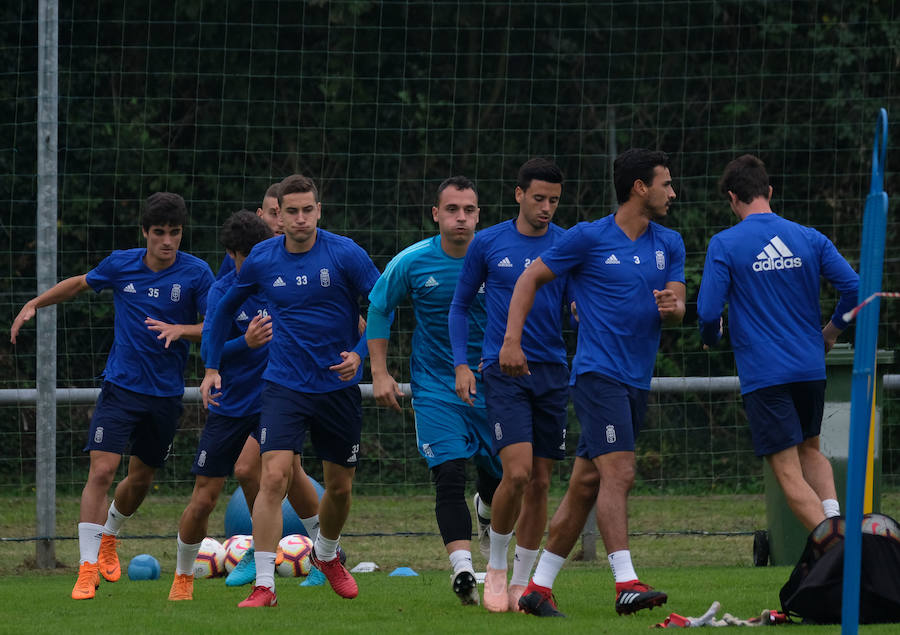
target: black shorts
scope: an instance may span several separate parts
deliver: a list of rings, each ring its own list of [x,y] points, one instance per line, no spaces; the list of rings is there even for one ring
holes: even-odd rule
[[[743,395],[744,406],[750,428],[755,454],[759,456],[766,456],[800,444],[803,440],[820,435],[824,406],[825,380],[817,380],[777,385],[758,389]]]

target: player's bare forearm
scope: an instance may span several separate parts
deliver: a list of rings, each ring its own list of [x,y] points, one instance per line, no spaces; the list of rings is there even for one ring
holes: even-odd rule
[[[378,405],[392,409],[399,412],[401,408],[397,399],[403,395],[397,383],[388,371],[386,362],[387,358],[388,338],[374,338],[368,340],[368,348],[372,375],[373,395]]]
[[[79,293],[89,288],[85,274],[63,280],[41,294],[26,303],[14,320],[10,330],[10,342],[15,344],[17,336],[23,325],[34,317],[38,308],[54,305],[70,299]]]

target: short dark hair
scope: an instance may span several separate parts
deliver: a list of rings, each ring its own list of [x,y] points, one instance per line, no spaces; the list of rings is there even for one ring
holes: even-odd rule
[[[728,191],[733,192],[742,203],[749,203],[759,196],[768,198],[770,181],[763,161],[751,154],[745,154],[728,163],[719,182],[719,189],[723,196],[728,197]]]
[[[436,192],[435,207],[439,207],[441,198],[443,191],[450,187],[454,187],[457,191],[462,191],[470,189],[475,193],[477,201],[478,194],[474,182],[462,175],[457,175],[445,179],[438,187]]]
[[[166,192],[156,192],[146,199],[140,221],[143,229],[148,232],[151,226],[185,226],[187,219],[187,212],[184,199],[178,194]]]
[[[288,194],[312,192],[314,196],[315,201],[319,203],[319,195],[315,184],[312,179],[301,174],[294,174],[286,178],[278,184],[278,198],[279,206],[283,205],[283,196]]]
[[[280,183],[274,183],[268,187],[264,195],[264,199],[267,198],[274,198],[278,199],[279,197]]]
[[[628,201],[634,182],[639,179],[649,187],[652,183],[656,166],[669,168],[669,157],[665,152],[638,148],[631,148],[622,153],[615,159],[613,168],[615,192],[618,204],[622,204]]]
[[[224,223],[220,236],[220,242],[226,250],[246,257],[254,245],[273,236],[273,232],[269,227],[257,214],[245,209],[241,209],[230,216]]]
[[[538,157],[530,159],[521,166],[518,173],[517,182],[517,186],[526,192],[533,180],[538,180],[553,183],[563,184],[563,173],[557,165],[548,159]]]

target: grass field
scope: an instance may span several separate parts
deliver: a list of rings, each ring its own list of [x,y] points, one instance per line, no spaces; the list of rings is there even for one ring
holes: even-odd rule
[[[0,632],[84,632],[102,630],[101,624],[125,626],[136,632],[182,632],[191,629],[219,632],[296,632],[307,627],[315,633],[340,632],[464,632],[476,629],[499,633],[559,632],[641,633],[673,611],[683,615],[700,615],[717,599],[725,611],[746,619],[766,608],[779,608],[778,591],[790,574],[790,567],[753,567],[751,535],[635,535],[630,543],[640,577],[669,594],[669,603],[662,609],[621,618],[613,611],[613,582],[600,543],[597,562],[569,561],[557,581],[555,591],[568,620],[545,620],[514,614],[492,615],[476,607],[461,607],[449,588],[449,568],[435,527],[430,496],[414,497],[357,497],[342,542],[350,556],[349,565],[365,559],[379,563],[381,571],[357,575],[361,595],[353,601],[340,600],[328,587],[301,588],[294,579],[278,578],[279,609],[242,612],[235,607],[249,590],[226,588],[222,580],[197,580],[193,603],[169,603],[166,599],[174,567],[174,538],[133,538],[139,535],[173,535],[186,499],[179,497],[151,497],[125,527],[119,549],[123,567],[137,553],[150,553],[159,559],[164,573],[159,581],[103,583],[94,601],[75,602],[68,598],[78,565],[76,540],[57,541],[58,569],[40,573],[33,568],[34,542],[0,542]],[[631,502],[631,531],[636,534],[679,532],[751,532],[766,525],[762,496],[634,497]],[[9,497],[0,500],[0,537],[34,536],[34,499]],[[78,501],[73,497],[58,500],[58,535],[75,535]],[[888,494],[882,501],[883,512],[900,517],[900,494]],[[210,535],[220,537],[224,527],[224,503],[210,520]],[[417,577],[388,577],[396,566],[409,566],[421,574]],[[896,632],[896,624],[864,627],[866,633]],[[837,633],[837,627],[804,627],[804,633]],[[484,568],[475,548],[476,570]]]

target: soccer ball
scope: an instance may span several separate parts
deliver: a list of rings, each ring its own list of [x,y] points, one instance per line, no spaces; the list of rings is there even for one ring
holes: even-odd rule
[[[203,540],[193,567],[193,576],[196,578],[211,578],[220,576],[225,574],[225,564],[226,551],[222,544],[212,538],[208,537]]]
[[[252,536],[248,535],[236,535],[226,540],[225,547],[226,552],[224,564],[226,573],[230,573],[238,564],[247,550],[252,546]]]
[[[900,542],[900,527],[891,517],[880,514],[874,513],[872,514],[866,514],[863,519],[862,526],[862,532],[864,533],[886,537],[890,538],[896,541]]]
[[[279,544],[284,556],[283,561],[275,567],[279,575],[286,577],[298,577],[308,575],[311,567],[310,555],[313,547],[312,541],[306,536],[299,534],[292,534],[282,538]]]
[[[810,539],[817,559],[825,553],[843,541],[845,534],[845,521],[843,517],[832,517],[826,519],[813,530],[810,535]]]

